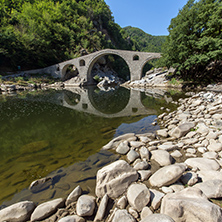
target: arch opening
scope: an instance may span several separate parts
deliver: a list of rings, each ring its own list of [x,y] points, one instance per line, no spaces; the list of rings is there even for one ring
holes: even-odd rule
[[[157,61],[160,59],[151,59],[153,60],[149,60],[145,62],[142,68],[141,78],[145,77],[153,73],[154,70],[157,64]]]
[[[74,106],[76,105],[80,102],[81,96],[79,94],[71,92],[72,91],[65,90],[64,93],[64,98],[68,105],[69,104],[70,106]]]
[[[109,82],[114,84],[114,85],[119,82],[122,83],[130,79],[130,71],[129,67],[127,63],[121,56],[115,54],[109,53],[111,54],[106,53],[108,54],[97,56],[99,57],[95,58],[90,67],[88,71],[88,75],[87,77],[89,81],[93,84],[97,84],[102,81],[103,81],[105,77],[108,78]]]
[[[65,66],[64,67],[62,72],[63,76],[62,80],[65,81],[77,76],[78,76],[79,72],[75,65],[71,64],[69,64]]]
[[[81,59],[79,62],[80,67],[81,66],[85,66],[85,60]]]
[[[133,61],[138,61],[139,60],[139,56],[138,55],[134,55],[133,57]]]
[[[118,113],[123,110],[127,105],[129,103],[130,97],[130,91],[124,88],[121,87],[116,90],[104,91],[102,91],[97,88],[92,88],[88,91],[89,95],[89,99],[93,107],[100,112],[104,114],[114,114]]]

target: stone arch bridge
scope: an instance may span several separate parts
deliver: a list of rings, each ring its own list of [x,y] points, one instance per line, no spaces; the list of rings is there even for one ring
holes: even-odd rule
[[[106,55],[116,55],[120,57],[125,61],[129,68],[130,72],[130,80],[132,81],[141,79],[143,68],[147,62],[153,59],[156,59],[161,57],[161,53],[154,53],[142,52],[122,50],[109,49],[105,49],[93,53],[63,62],[60,63],[52,66],[41,69],[41,73],[48,73],[52,75],[54,77],[63,79],[65,76],[67,68],[71,65],[73,65],[78,69],[79,75],[80,77],[85,79],[89,84],[92,80],[91,73],[93,66],[98,59]],[[40,71],[39,69],[38,72]]]

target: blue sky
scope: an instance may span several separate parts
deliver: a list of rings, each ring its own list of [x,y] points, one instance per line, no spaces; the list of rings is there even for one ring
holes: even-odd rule
[[[147,33],[153,35],[168,35],[167,29],[170,24],[171,19],[177,16],[180,9],[186,4],[188,0],[104,0],[109,5],[114,17],[116,23],[118,23],[121,27],[130,26],[137,27],[141,29]]]

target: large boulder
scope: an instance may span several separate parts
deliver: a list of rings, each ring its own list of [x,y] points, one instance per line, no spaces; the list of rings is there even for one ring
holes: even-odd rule
[[[219,168],[220,170],[220,166],[216,160],[209,159],[205,158],[190,158],[185,161],[185,162],[187,165],[192,167],[193,168],[198,168],[200,170],[206,171],[211,170],[215,170],[216,172]]]
[[[128,152],[130,149],[128,142],[129,141],[125,141],[121,142],[118,146],[116,150],[116,152],[123,155],[127,153],[128,153]]]
[[[149,181],[152,186],[160,187],[170,185],[177,181],[182,175],[185,171],[186,169],[186,165],[182,163],[177,163],[179,164],[169,165],[171,166],[166,166],[162,168],[161,168],[157,171],[150,177]]]
[[[169,133],[171,137],[179,138],[186,135],[191,129],[195,127],[195,124],[191,122],[188,122],[184,123],[180,125],[174,129]]]
[[[31,221],[39,221],[44,219],[50,216],[55,213],[57,209],[63,207],[64,205],[65,200],[63,198],[60,198],[56,199],[43,203],[36,207],[34,211],[31,216]]]
[[[209,171],[202,170],[197,172],[198,173],[198,177],[200,177],[203,182],[210,180],[211,180],[213,179],[211,178],[216,179],[222,180],[222,173],[221,171],[207,170]]]
[[[161,214],[154,214],[150,215],[141,220],[140,222],[175,222],[172,218],[167,215]]]
[[[58,222],[85,222],[85,219],[76,215],[70,215],[72,216],[67,216],[59,220]]]
[[[177,222],[191,221],[194,222],[204,222],[202,221],[211,222],[218,222],[222,221],[222,209],[218,206],[210,202],[207,198],[203,193],[202,191],[197,188],[188,188],[176,193],[168,194],[163,198],[161,205],[161,210],[160,212],[167,215],[171,217]]]
[[[163,150],[155,150],[151,152],[152,156],[151,159],[155,160],[160,166],[164,166],[171,165],[173,161],[173,159],[169,153],[167,151]]]
[[[79,197],[76,205],[76,209],[77,215],[82,217],[83,216],[92,216],[94,212],[95,206],[96,206],[95,203],[95,198],[93,196],[87,195],[83,195]]]
[[[80,186],[77,186],[69,195],[66,200],[66,206],[67,206],[71,203],[77,201],[77,200],[82,193],[82,190]]]
[[[96,191],[95,190],[97,197],[102,197],[107,193],[110,198],[116,198],[123,194],[127,189],[131,183],[137,181],[138,177],[138,175],[137,171],[130,166],[126,161],[122,160],[119,160],[106,166],[101,169],[97,172]]]
[[[99,221],[103,220],[103,218],[105,214],[109,198],[107,194],[105,195],[104,195],[101,201],[95,217],[94,221]]]
[[[208,180],[208,181],[201,183],[196,184],[194,187],[198,188],[209,198],[222,198],[222,180]]]
[[[150,189],[151,197],[151,205],[155,211],[156,210],[159,208],[159,207],[161,203],[161,201],[165,194],[159,191],[152,189]]]
[[[0,221],[20,222],[25,222],[29,220],[31,215],[31,214],[35,208],[36,207],[34,203],[30,201],[23,201],[18,203],[17,203],[5,208],[1,210],[0,211]]]
[[[135,219],[127,212],[128,211],[124,209],[122,210],[118,210],[116,211],[114,216],[112,222],[121,222],[119,221],[126,222],[135,222]]]
[[[147,188],[145,184],[131,184],[127,191],[127,198],[130,205],[139,212],[149,203],[150,199],[150,192],[148,188]]]

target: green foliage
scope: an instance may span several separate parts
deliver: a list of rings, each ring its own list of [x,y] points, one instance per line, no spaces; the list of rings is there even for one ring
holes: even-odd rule
[[[188,80],[189,79],[196,80],[198,79],[202,81],[203,79],[207,81],[220,76],[217,75],[221,73],[222,67],[221,59],[222,61],[222,4],[221,0],[202,0],[198,1],[190,0],[187,3],[179,13],[176,18],[172,19],[169,28],[169,35],[163,48],[163,58],[161,59],[161,63],[169,67],[171,66],[177,68],[177,74],[184,79]]]
[[[166,36],[153,36],[149,34],[145,33],[145,32],[138,28],[130,27],[132,26],[128,26],[123,29],[127,32],[127,33],[129,36],[131,41],[133,41],[134,47],[140,51],[151,52],[161,52],[161,50],[162,46],[166,39]]]
[[[178,85],[182,83],[182,81],[180,80],[175,79],[177,78],[172,78],[169,83],[173,85]]]
[[[15,71],[18,65],[25,69],[32,68],[39,68],[47,66],[69,59],[79,56],[84,48],[88,53],[105,48],[109,48],[132,49],[133,44],[124,39],[128,37],[118,24],[115,23],[110,10],[104,0],[41,0],[4,0],[0,2],[0,56],[1,66],[13,67]]]
[[[99,76],[97,75],[96,74],[93,78],[96,82],[100,82],[101,80]]]
[[[114,70],[118,75],[121,78],[125,80],[129,80],[130,78],[130,73],[129,68],[125,61],[125,60],[120,57],[116,55],[110,55],[108,56],[107,56],[106,60],[108,64],[108,66]]]
[[[16,82],[21,81],[25,80],[24,79],[23,77],[16,77],[14,78]]]

